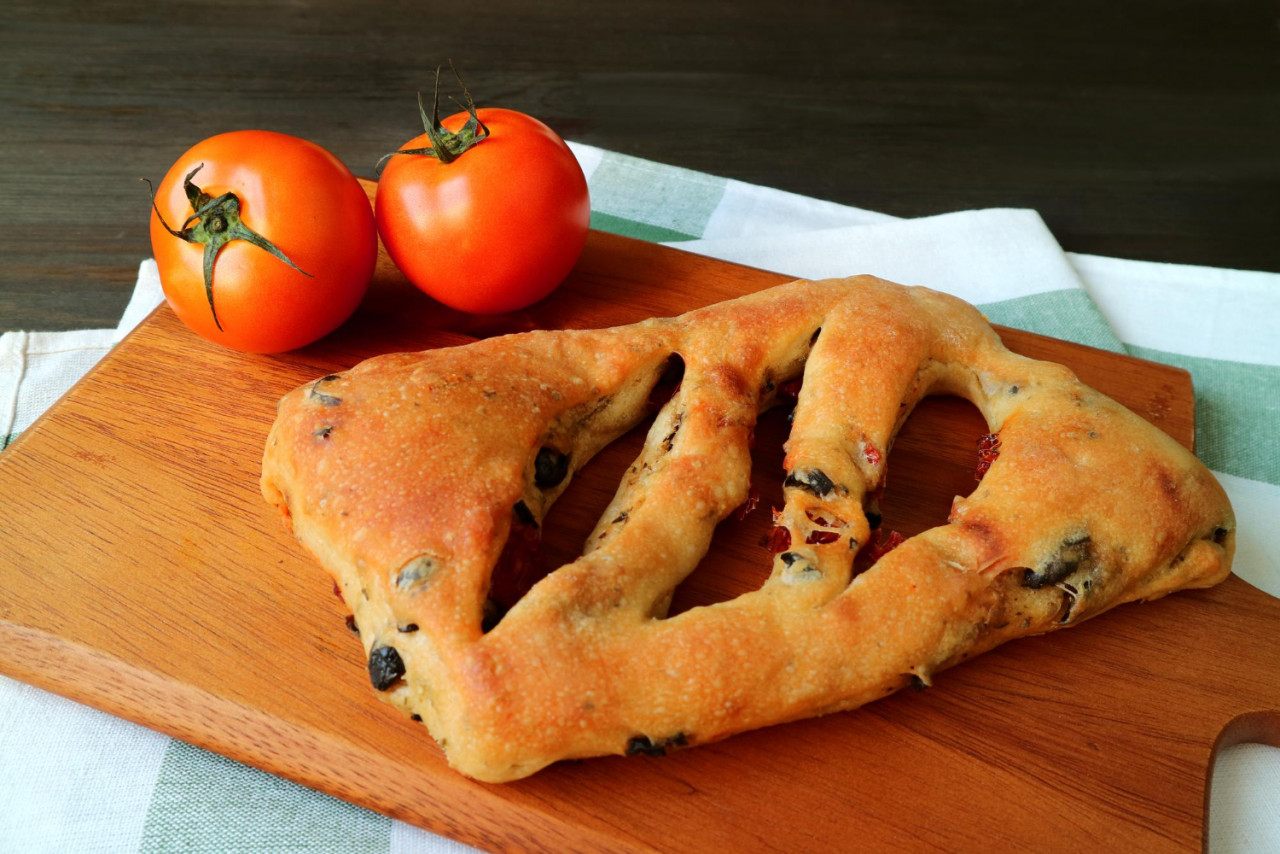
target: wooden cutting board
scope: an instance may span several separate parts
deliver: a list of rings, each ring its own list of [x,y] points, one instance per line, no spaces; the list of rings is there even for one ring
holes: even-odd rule
[[[505,851],[612,851],[1057,850],[1193,851],[1201,847],[1209,771],[1216,748],[1241,740],[1280,741],[1280,603],[1233,577],[1212,591],[1181,593],[1155,603],[1129,605],[1067,631],[1011,644],[937,676],[933,689],[896,695],[854,712],[765,729],[666,757],[605,758],[555,766],[526,780],[501,786],[477,784],[450,771],[425,730],[378,700],[368,683],[361,649],[326,575],[303,554],[258,493],[259,457],[278,397],[297,385],[379,352],[453,345],[475,335],[538,327],[590,327],[673,313],[775,284],[783,277],[595,232],[571,279],[547,301],[520,314],[475,320],[444,309],[408,286],[385,261],[361,312],[339,332],[306,350],[276,357],[235,354],[195,338],[162,306],[0,457],[0,488],[8,524],[0,533],[0,671],[320,790],[484,848]],[[944,520],[952,497],[974,488],[975,442],[986,426],[968,403],[940,397],[921,404],[894,447],[884,523],[909,535]],[[1175,369],[1020,332],[1001,330],[1013,350],[1063,362],[1188,445],[1194,433],[1190,377]],[[768,503],[780,504],[782,415],[762,419],[755,460],[763,510],[721,527],[709,558],[678,591],[674,611],[726,598],[758,585],[768,573]],[[580,473],[546,523],[549,556],[566,560],[578,548],[640,443],[633,434],[612,446]]]

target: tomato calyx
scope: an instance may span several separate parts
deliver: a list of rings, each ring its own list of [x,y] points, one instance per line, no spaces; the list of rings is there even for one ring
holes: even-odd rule
[[[219,331],[223,330],[214,304],[213,287],[213,266],[217,255],[226,244],[234,240],[244,240],[274,256],[309,278],[314,277],[300,268],[269,240],[246,226],[240,219],[240,200],[234,193],[228,192],[214,198],[193,183],[192,178],[204,167],[203,162],[184,177],[183,187],[193,211],[177,230],[169,226],[160,212],[152,192],[152,204],[161,224],[168,233],[187,242],[204,245],[203,274],[206,294],[215,323]]]
[[[470,115],[467,121],[456,133],[447,130],[439,120],[440,66],[436,67],[432,111],[429,118],[425,109],[421,92],[418,93],[418,104],[425,131],[431,142],[431,146],[417,149],[400,149],[381,158],[375,168],[379,174],[388,160],[398,154],[427,156],[435,158],[444,164],[451,163],[469,149],[489,136],[489,129],[479,120],[475,103],[451,60],[450,66],[463,94],[464,103],[451,96],[450,100]]]

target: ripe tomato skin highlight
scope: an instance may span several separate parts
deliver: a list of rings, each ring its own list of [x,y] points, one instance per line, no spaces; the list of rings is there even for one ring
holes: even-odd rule
[[[590,207],[587,183],[578,162],[562,139],[543,123],[523,113],[499,108],[478,109],[479,120],[489,129],[489,136],[446,164],[428,155],[395,155],[389,159],[379,181],[375,207],[378,230],[390,257],[413,284],[442,303],[469,313],[492,314],[517,310],[544,298],[564,280],[580,256],[589,229]],[[441,121],[445,129],[457,133],[469,116],[462,111]],[[428,148],[431,139],[425,133],[400,148]]]
[[[370,283],[377,257],[377,232],[367,195],[347,167],[331,153],[310,141],[270,131],[247,130],[216,135],[196,144],[175,162],[157,189],[154,202],[171,228],[178,230],[193,210],[182,186],[185,176],[203,163],[191,182],[213,197],[232,191],[239,199],[241,222],[271,242],[310,277],[245,240],[232,240],[219,251],[213,267],[213,300],[221,330],[210,307],[203,276],[204,245],[188,243],[166,231],[153,208],[150,226],[151,241],[166,299],[177,316],[196,333],[221,345],[248,352],[276,353],[303,347],[334,330],[355,311]]]

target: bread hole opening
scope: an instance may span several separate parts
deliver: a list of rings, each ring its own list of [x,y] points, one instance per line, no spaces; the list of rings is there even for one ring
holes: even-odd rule
[[[549,512],[544,525],[542,548],[549,568],[555,568],[572,562],[582,555],[586,541],[617,492],[619,485],[639,456],[655,416],[651,414],[640,423],[604,448],[575,474],[574,478]]]
[[[573,562],[583,553],[587,540],[644,447],[646,437],[659,412],[680,388],[685,366],[683,358],[677,353],[667,358],[647,392],[647,402],[644,413],[630,429],[604,447],[578,469],[539,525],[528,507],[519,501],[514,508],[511,531],[490,580],[489,600],[486,604],[483,626],[486,632],[497,626],[503,615],[540,580],[555,569]],[[564,478],[556,477],[557,484]]]
[[[854,572],[870,567],[878,544],[883,551],[895,531],[904,539],[946,523],[954,496],[970,494],[977,485],[978,442],[989,430],[977,407],[963,398],[933,395],[920,402],[903,425],[893,445],[886,486],[877,501],[881,520],[870,544],[860,548]],[[772,510],[783,506],[783,446],[789,434],[792,406],[785,403],[762,414],[756,426],[751,479],[755,507],[748,512],[732,514],[717,526],[709,551],[696,569],[675,589],[667,616],[674,616],[694,608],[731,600],[761,587],[770,575],[774,555],[789,548],[792,543],[779,541],[788,531],[773,526]]]
[[[649,395],[649,404],[655,412],[667,403],[679,389],[682,383],[685,371],[685,361],[679,353],[673,353],[666,361]]]
[[[514,509],[511,530],[503,551],[492,573],[484,623],[486,632],[497,626],[502,616],[548,573],[577,559],[601,515],[611,502],[622,479],[643,448],[645,437],[654,419],[652,414],[639,424],[601,450],[578,471],[538,527],[527,508],[518,503]]]
[[[979,483],[975,475],[979,460],[979,440],[990,431],[978,408],[965,399],[949,395],[928,396],[918,403],[897,435],[887,465],[886,487],[878,498],[881,523],[870,544],[894,531],[908,538],[947,522],[954,497],[970,495]]]
[[[717,526],[707,553],[697,567],[676,587],[668,613],[669,617],[697,607],[734,599],[740,595],[759,589],[769,577],[775,550],[769,542],[773,535],[772,510],[783,506],[783,446],[789,434],[792,400],[760,414],[755,427],[751,475],[751,498]]]

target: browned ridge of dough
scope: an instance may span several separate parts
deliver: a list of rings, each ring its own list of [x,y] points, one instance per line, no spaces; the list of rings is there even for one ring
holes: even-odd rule
[[[263,465],[262,494],[281,508],[300,541],[337,580],[370,657],[370,677],[391,703],[422,718],[457,770],[486,782],[518,779],[560,759],[680,748],[779,722],[860,706],[1007,640],[1070,626],[1119,604],[1216,583],[1229,574],[1235,522],[1223,489],[1199,461],[1160,430],[1083,384],[1067,368],[1011,354],[976,309],[951,296],[867,277],[795,282],[670,318],[596,331],[529,332],[453,348],[377,357],[287,394],[268,440]],[[971,496],[955,498],[948,523],[916,535],[859,574],[853,560],[872,536],[870,516],[895,434],[921,397],[956,394],[975,404],[1000,442],[998,457]],[[779,386],[804,375],[786,453],[786,503],[779,520],[791,537],[762,587],[735,599],[665,616],[674,588],[700,563],[717,524],[748,498],[751,435],[758,413],[779,402]],[[579,558],[542,578],[492,627],[485,621],[491,578],[509,537],[535,529],[573,476],[597,451],[651,414],[658,385],[674,389]]]

